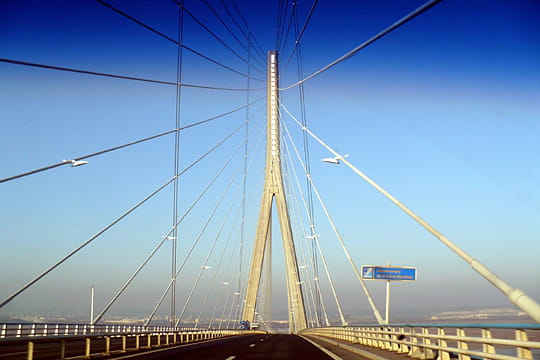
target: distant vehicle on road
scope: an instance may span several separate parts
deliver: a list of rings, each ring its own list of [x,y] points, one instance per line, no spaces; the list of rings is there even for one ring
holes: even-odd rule
[[[239,323],[239,329],[244,330],[250,330],[250,322],[246,320],[241,320]]]

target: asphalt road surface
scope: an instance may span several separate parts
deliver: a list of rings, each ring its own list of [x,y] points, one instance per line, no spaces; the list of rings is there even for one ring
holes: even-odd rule
[[[248,335],[228,338],[210,342],[193,344],[185,347],[162,349],[155,351],[137,354],[131,354],[118,357],[115,359],[172,360],[208,360],[212,359],[229,360],[258,359],[277,359],[281,360],[290,359],[306,359],[311,360],[326,359],[331,360],[332,358],[327,355],[316,347],[300,337],[295,335]]]

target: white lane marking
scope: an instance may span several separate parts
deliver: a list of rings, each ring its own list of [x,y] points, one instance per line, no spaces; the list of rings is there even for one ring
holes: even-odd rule
[[[314,337],[320,340],[354,353],[371,360],[389,360],[388,358],[382,357],[377,355],[361,349],[354,346],[343,343],[335,340],[331,340],[317,335],[312,335],[312,337]]]
[[[250,344],[249,347],[254,347],[256,345],[254,344]]]
[[[343,360],[342,358],[323,347],[318,344],[310,339],[302,335],[299,335],[301,338],[307,341],[316,347],[330,357],[335,360]]]
[[[265,340],[263,339],[262,337],[260,340],[261,342]]]
[[[24,351],[22,352],[17,352],[2,354],[0,354],[0,357],[6,357],[14,355],[25,354],[28,352]]]
[[[224,360],[232,360],[236,358],[237,357],[233,355],[231,356],[230,356]]]

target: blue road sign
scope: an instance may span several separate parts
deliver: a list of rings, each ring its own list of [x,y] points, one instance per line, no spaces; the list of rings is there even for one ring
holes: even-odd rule
[[[362,267],[362,278],[369,280],[378,280],[401,281],[416,281],[416,268],[412,267],[405,267],[383,266],[374,266],[366,265]]]

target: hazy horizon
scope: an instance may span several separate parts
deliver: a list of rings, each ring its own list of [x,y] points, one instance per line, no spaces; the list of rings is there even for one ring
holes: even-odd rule
[[[305,83],[306,126],[443,234],[514,287],[540,302],[540,239],[537,231],[540,213],[540,42],[539,1],[446,0],[343,62]],[[179,177],[178,218],[184,213],[228,160],[233,159],[178,228],[177,266],[187,257],[177,281],[176,314],[180,314],[193,288],[184,316],[206,313],[234,317],[246,282],[260,203],[264,168],[264,140],[265,113],[264,100],[249,107],[247,158],[250,166],[246,176],[245,211],[242,203],[246,109],[180,132],[180,169],[184,169],[238,127],[238,131],[200,163]],[[177,87],[44,69],[0,62],[0,179],[175,129]],[[77,167],[64,166],[0,184],[0,298],[1,302],[173,177],[174,168],[174,133],[160,138],[88,159],[89,164]],[[345,166],[319,161],[333,155],[309,137],[310,174],[356,264],[415,266],[419,270],[416,283],[392,283],[391,298],[392,316],[458,309],[512,308],[509,300],[452,252]],[[94,1],[1,1],[0,5],[0,58],[171,82],[177,79],[177,45]],[[89,311],[90,286],[96,285],[95,312],[100,313],[173,226],[173,186],[169,186],[0,310],[0,315],[30,312],[85,316]],[[384,2],[319,2],[301,41],[303,77],[332,62],[425,2],[418,0]],[[308,269],[302,272],[304,299],[310,318],[317,301],[308,283],[314,284],[309,222],[302,197],[307,196],[306,175],[286,138],[285,179],[299,266]],[[372,316],[369,304],[318,201],[313,194],[314,222],[344,314]],[[171,281],[172,242],[168,239],[106,314],[106,318],[126,310],[150,313]],[[192,124],[246,105],[247,91],[228,91],[181,87],[180,126]],[[278,2],[236,0],[262,49],[253,42],[250,76],[265,79],[265,51],[275,49]],[[183,50],[182,83],[242,89],[248,87],[247,78]],[[110,1],[112,5],[176,40],[178,36],[178,9],[174,2]],[[243,74],[249,66],[212,37],[186,14],[183,43]],[[277,216],[273,216],[272,303],[276,315],[287,308],[283,251]],[[203,2],[190,2],[186,7],[243,57],[248,55]],[[321,259],[317,254],[319,282],[328,314],[338,314]],[[298,88],[280,91],[281,101],[298,119],[302,116]],[[283,112],[282,119],[300,153],[304,154],[302,129]],[[385,283],[365,282],[380,312],[384,315]],[[295,55],[280,77],[282,88],[299,80]],[[254,79],[249,82],[251,102],[265,95],[265,82]],[[294,45],[294,21],[290,31],[279,60],[285,63]],[[298,2],[299,28],[309,13],[311,2]],[[241,33],[218,2],[211,2],[239,37]],[[168,293],[157,314],[169,314],[171,299]],[[295,172],[302,192],[297,190]]]

